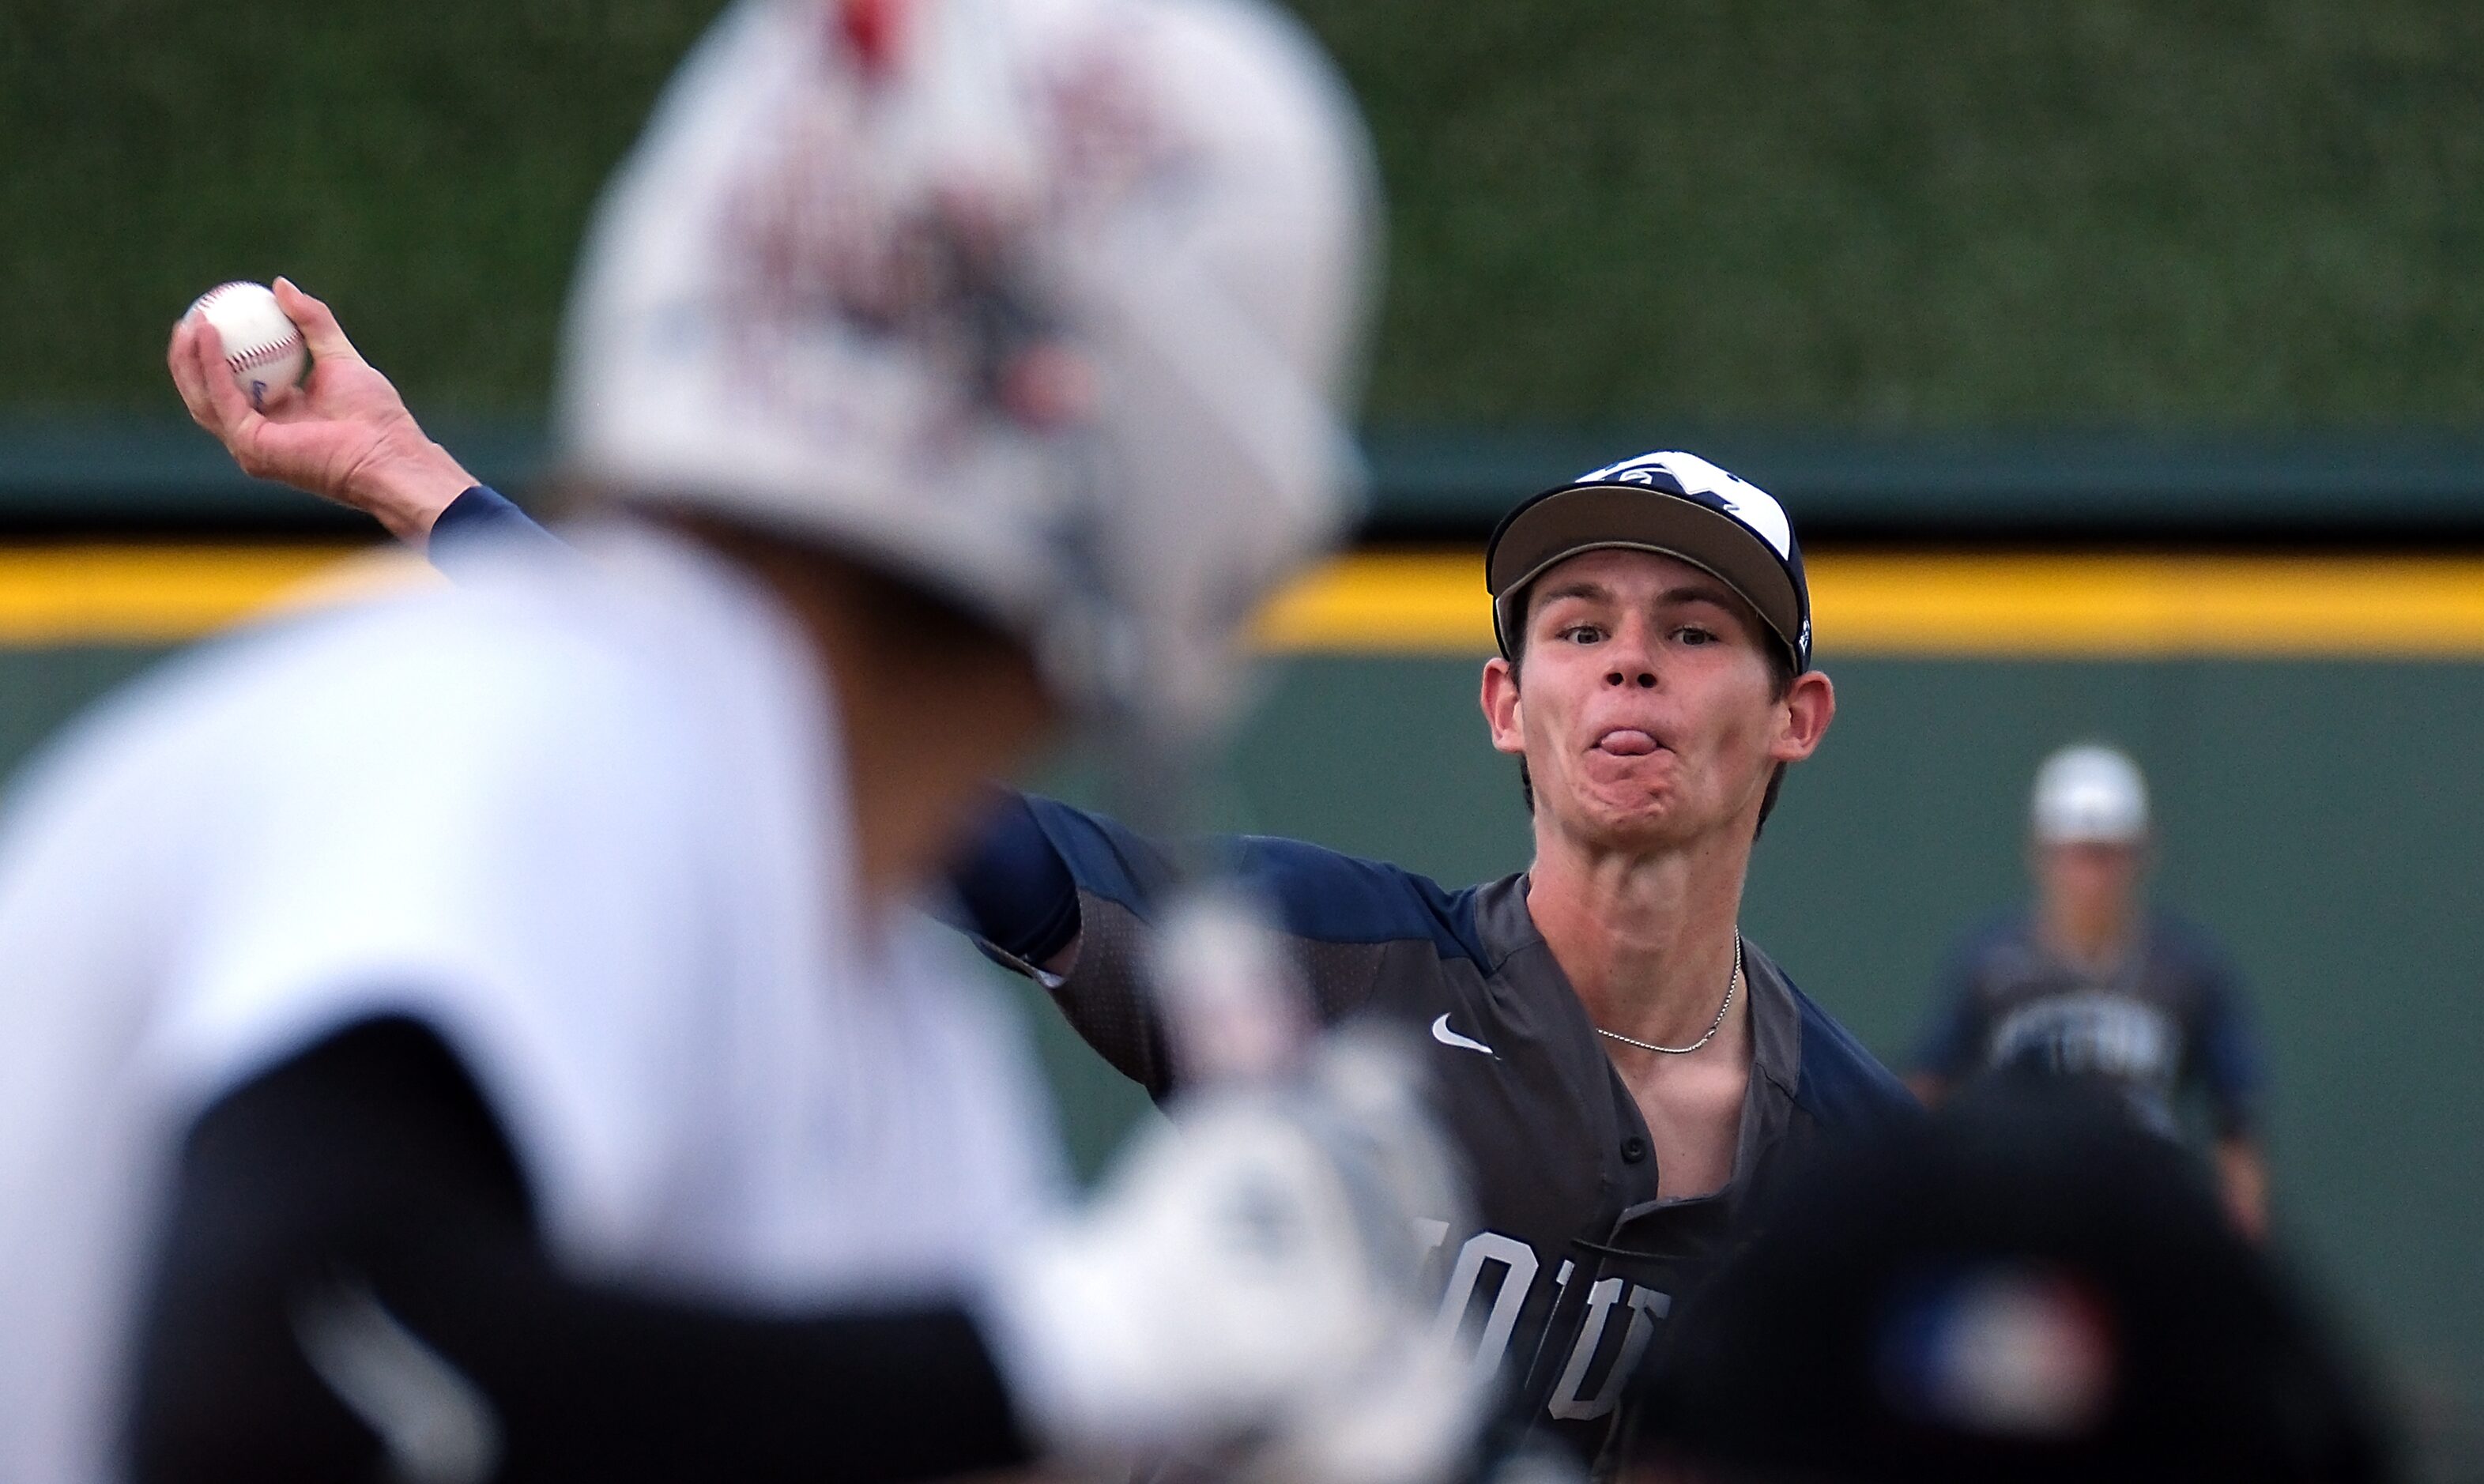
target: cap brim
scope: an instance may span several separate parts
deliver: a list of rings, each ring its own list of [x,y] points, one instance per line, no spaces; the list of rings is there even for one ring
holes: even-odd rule
[[[1511,651],[1511,630],[1520,615],[1511,607],[1536,579],[1568,557],[1598,550],[1640,550],[1688,561],[1716,576],[1751,606],[1790,654],[1800,655],[1801,600],[1784,566],[1756,534],[1722,512],[1688,499],[1645,485],[1574,485],[1543,496],[1514,513],[1500,529],[1488,556],[1487,584],[1495,603],[1496,632],[1505,656]]]

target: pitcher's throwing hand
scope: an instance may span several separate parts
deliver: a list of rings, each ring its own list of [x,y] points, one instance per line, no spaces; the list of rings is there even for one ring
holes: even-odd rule
[[[186,313],[174,327],[166,353],[172,376],[192,418],[221,442],[241,469],[252,476],[287,484],[375,516],[396,538],[420,547],[440,510],[476,482],[446,450],[424,435],[390,380],[362,358],[326,305],[280,276],[272,286],[277,306],[299,330],[310,356],[310,373],[298,391],[256,407],[229,367],[225,338],[204,312]]]

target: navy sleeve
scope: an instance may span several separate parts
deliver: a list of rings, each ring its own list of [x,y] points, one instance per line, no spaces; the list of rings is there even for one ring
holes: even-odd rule
[[[1978,930],[1965,935],[1951,947],[1935,983],[1933,1010],[1914,1051],[1913,1070],[1956,1085],[1977,1072],[1988,1030],[1975,987],[1976,967],[1990,934],[1988,930]]]
[[[1819,1121],[1822,1132],[1838,1138],[1869,1138],[1893,1127],[1910,1127],[1924,1116],[1924,1109],[1911,1091],[1844,1026],[1788,981],[1802,1018],[1797,1097]]]
[[[1033,802],[1024,795],[1004,791],[951,877],[955,910],[946,915],[952,923],[1018,964],[1040,966],[1066,948],[1080,932],[1078,886],[1066,860],[1037,819]]]
[[[1147,974],[1152,923],[1177,875],[1168,850],[1111,820],[1046,799],[1028,798],[1025,810],[1069,879],[1075,897],[1077,952],[1068,973],[1052,986],[1055,1001],[1077,1033],[1115,1067],[1160,1099],[1174,1091],[1175,1070]],[[1411,940],[1438,954],[1475,957],[1471,903],[1395,867],[1343,855],[1301,841],[1233,836],[1217,844],[1221,862],[1237,883],[1264,899],[1294,954],[1315,1016],[1327,1024],[1344,1018],[1369,1003],[1385,955]],[[1033,909],[1059,891],[1030,873],[1012,913],[1026,923],[1055,921],[1047,911]]]
[[[1400,867],[1356,857],[1303,841],[1268,836],[1228,836],[1216,841],[1213,860],[1242,885],[1261,896],[1287,934],[1312,943],[1367,945],[1408,940],[1427,941],[1444,957],[1480,958],[1467,901]],[[1174,875],[1167,850],[1111,820],[1050,800],[1030,798],[1031,813],[1080,892],[1150,919]]]
[[[1150,918],[1175,876],[1169,850],[1108,818],[1040,796],[1026,796],[1028,815],[1079,892],[1101,898]]]
[[[426,547],[426,557],[434,567],[454,580],[468,557],[478,552],[512,546],[534,546],[566,551],[565,545],[496,491],[479,483],[462,493],[436,517]]]
[[[2191,1035],[2194,1051],[2193,1073],[2207,1101],[2213,1127],[2221,1138],[2249,1137],[2256,1130],[2263,1079],[2261,1050],[2238,972],[2220,949],[2202,939],[2195,942],[2200,991]]]

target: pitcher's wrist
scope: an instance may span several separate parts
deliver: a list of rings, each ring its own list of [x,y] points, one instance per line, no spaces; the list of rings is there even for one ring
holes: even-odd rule
[[[416,432],[417,444],[394,456],[383,455],[358,474],[352,503],[373,515],[395,538],[418,549],[423,546],[439,514],[461,494],[478,482],[446,448]]]

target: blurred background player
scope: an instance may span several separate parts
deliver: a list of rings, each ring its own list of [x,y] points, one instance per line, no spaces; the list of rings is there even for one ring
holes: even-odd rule
[[[2062,1079],[2018,1072],[1968,1089],[1924,1124],[1809,1169],[1758,1240],[1688,1307],[1651,1377],[1629,1476],[1635,1484],[1931,1484],[1941,1481],[2357,1484],[2391,1478],[2391,1447],[2360,1373],[2285,1272],[2233,1230],[2177,1148],[2133,1125],[2106,1092]]]
[[[1951,952],[1909,1082],[1927,1102],[1937,1102],[1969,1080],[2008,1067],[2093,1078],[2113,1086],[2143,1124],[2169,1137],[2181,1136],[2189,1119],[2204,1116],[2219,1183],[2236,1225],[2254,1237],[2265,1232],[2269,1183],[2256,1133],[2260,1062],[2237,974],[2225,951],[2202,929],[2145,903],[2143,885],[2152,858],[2150,809],[2142,772],[2127,755],[2107,745],[2067,745],[2043,761],[2032,796],[2028,855],[2036,902],[1968,932]]]
[[[1455,1457],[1469,1407],[1414,1283],[1413,1223],[1455,1218],[1456,1186],[1403,1088],[1347,1050],[1322,1059],[1297,1092],[1211,1095],[1085,1214],[1060,1212],[1045,1111],[999,1009],[913,910],[986,791],[1072,714],[1178,755],[1210,740],[1235,688],[1235,624],[1340,522],[1345,443],[1335,419],[1364,273],[1365,162],[1350,106],[1286,24],[1235,4],[986,3],[850,6],[745,0],[696,49],[602,206],[577,281],[561,391],[564,463],[600,516],[568,552],[510,549],[479,561],[467,586],[263,629],[179,664],[71,733],[13,800],[0,850],[0,1469],[7,1479],[901,1479],[1139,1446],[1249,1441],[1299,1476],[1411,1480]],[[191,409],[253,468],[352,479],[438,453],[386,418],[362,445],[319,444],[323,409],[393,395],[325,319],[309,393],[272,420],[250,409],[194,325],[174,337]]]

